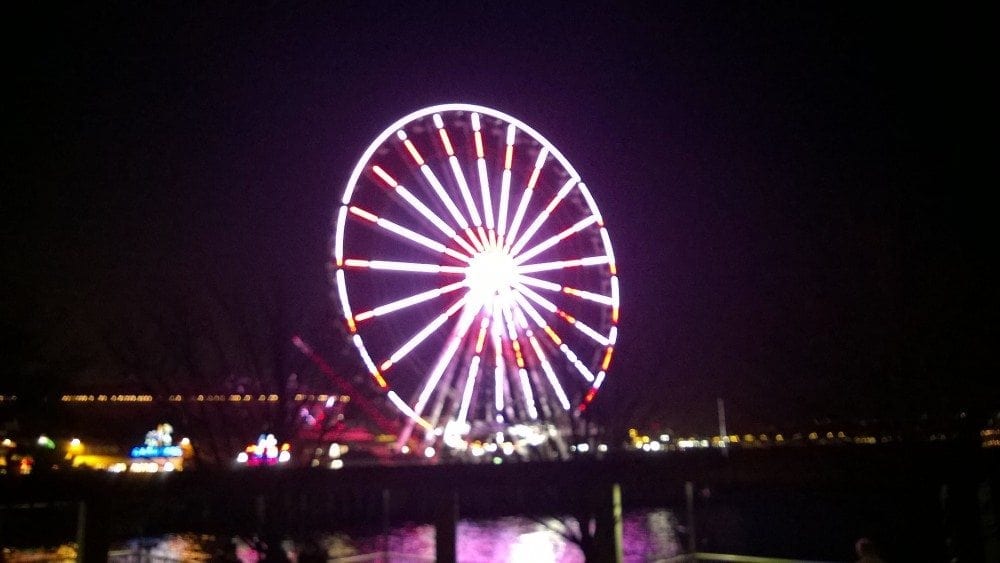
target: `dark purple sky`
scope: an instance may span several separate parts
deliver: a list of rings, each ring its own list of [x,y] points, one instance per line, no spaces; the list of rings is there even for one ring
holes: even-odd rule
[[[684,428],[712,423],[716,396],[725,398],[733,423],[780,423],[820,414],[874,416],[997,407],[996,300],[986,194],[996,182],[987,160],[995,93],[988,85],[985,14],[907,11],[856,4],[593,5],[575,10],[535,3],[419,5],[405,9],[384,2],[228,10],[192,3],[166,8],[49,7],[4,17],[3,314],[5,340],[18,358],[73,353],[93,368],[101,354],[89,351],[97,326],[114,327],[120,310],[167,299],[161,285],[201,285],[201,275],[217,275],[244,286],[261,277],[280,277],[294,306],[308,312],[328,307],[325,261],[332,214],[353,163],[375,135],[398,117],[435,102],[466,101],[491,106],[524,120],[558,146],[581,173],[605,215],[618,256],[623,295],[620,349],[596,411],[632,414]],[[214,265],[214,274],[180,267],[194,258]]]

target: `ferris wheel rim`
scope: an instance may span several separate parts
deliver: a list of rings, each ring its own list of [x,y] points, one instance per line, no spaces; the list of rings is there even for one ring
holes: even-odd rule
[[[598,296],[614,303],[613,319],[609,323],[611,341],[617,337],[617,306],[619,299],[617,273],[614,264],[614,255],[603,219],[589,190],[582,181],[579,174],[562,152],[557,149],[545,136],[519,119],[499,110],[475,104],[461,103],[447,103],[425,107],[409,113],[390,124],[371,142],[359,158],[352,171],[340,202],[334,236],[334,252],[337,262],[335,281],[344,316],[351,322],[352,313],[344,272],[345,264],[343,252],[348,208],[351,204],[362,175],[373,162],[375,154],[397,131],[401,134],[406,125],[421,119],[447,112],[464,112],[492,117],[517,128],[540,145],[557,161],[569,178],[565,186],[578,189],[591,213],[590,221],[579,230],[598,223],[604,256],[576,260],[574,265],[590,265],[597,258],[603,258],[612,267],[609,275],[611,296]],[[417,411],[383,380],[380,385],[401,412],[426,428],[431,426],[422,416],[422,412]],[[533,261],[523,264],[529,258],[524,258],[518,266],[518,276],[532,279],[529,274],[545,271],[546,263],[537,263]],[[612,341],[597,382],[585,399],[587,405],[603,381],[611,351],[615,345]],[[356,328],[351,333],[365,361],[371,363],[373,359],[358,342],[362,338]],[[417,405],[426,406],[426,402],[421,398]],[[567,264],[574,260],[553,262]],[[596,295],[583,290],[583,294]],[[521,245],[517,253],[525,249]],[[593,377],[587,379],[593,383]],[[388,263],[381,260],[381,265]],[[480,309],[473,316],[479,315]]]

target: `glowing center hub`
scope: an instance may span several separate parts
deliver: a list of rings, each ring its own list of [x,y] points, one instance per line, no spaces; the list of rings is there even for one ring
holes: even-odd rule
[[[466,282],[471,290],[487,298],[505,291],[512,285],[516,277],[514,259],[500,249],[489,249],[474,256],[466,271]]]

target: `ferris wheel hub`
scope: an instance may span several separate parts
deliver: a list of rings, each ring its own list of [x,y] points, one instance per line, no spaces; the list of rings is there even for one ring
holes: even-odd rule
[[[473,257],[466,270],[465,281],[468,287],[484,301],[491,301],[494,297],[506,293],[516,280],[516,266],[513,258],[501,248],[488,248]]]

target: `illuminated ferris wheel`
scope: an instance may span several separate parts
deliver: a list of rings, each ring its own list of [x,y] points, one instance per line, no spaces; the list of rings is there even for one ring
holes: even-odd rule
[[[578,173],[557,148],[523,122],[490,108],[465,104],[446,104],[418,110],[391,124],[367,147],[350,176],[337,213],[331,267],[340,306],[357,353],[376,384],[407,419],[406,438],[419,426],[427,443],[438,441],[457,449],[506,432],[538,435],[564,429],[594,398],[606,377],[617,337],[619,286],[614,255],[601,213]]]

